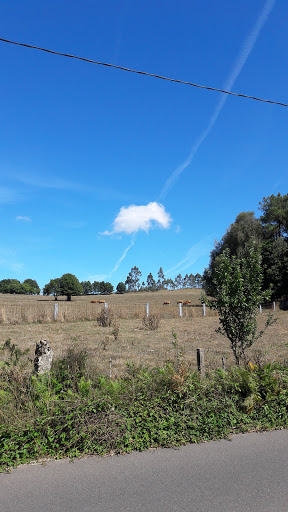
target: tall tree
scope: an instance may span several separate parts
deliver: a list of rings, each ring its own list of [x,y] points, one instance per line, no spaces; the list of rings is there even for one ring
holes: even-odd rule
[[[189,287],[189,275],[186,273],[183,279],[183,288],[185,288]]]
[[[156,289],[156,283],[153,277],[152,273],[148,273],[150,274],[147,277],[147,289],[150,291],[155,291]]]
[[[109,282],[105,282],[104,281],[100,282],[100,293],[103,294],[109,294],[113,293],[114,289],[113,285]]]
[[[127,287],[129,292],[132,292],[139,291],[140,285],[140,279],[142,275],[142,274],[138,267],[134,266],[129,273],[126,279],[125,283]]]
[[[23,284],[27,284],[30,288],[31,291],[29,293],[37,295],[41,294],[40,293],[40,288],[36,280],[30,279],[29,278],[24,280]]]
[[[61,294],[61,290],[60,279],[58,278],[54,278],[56,279],[51,279],[49,283],[44,286],[43,291],[43,295],[53,295],[56,301]]]
[[[65,295],[67,297],[67,301],[71,301],[72,296],[74,296],[81,295],[83,291],[82,287],[79,281],[76,276],[70,273],[65,273],[60,279],[60,283],[61,295]]]
[[[262,231],[262,227],[260,221],[255,216],[254,212],[249,211],[247,212],[242,212],[236,216],[235,222],[231,224],[222,238],[218,243],[216,240],[214,248],[211,252],[210,257],[209,267],[204,270],[203,276],[203,280],[206,293],[213,296],[215,292],[213,283],[214,275],[218,265],[219,257],[224,251],[228,249],[231,255],[242,258],[248,253],[252,246],[256,250],[260,250],[262,245],[263,238]]]
[[[178,288],[182,288],[183,286],[183,279],[181,274],[178,274],[176,277],[174,283],[175,281],[175,287]]]
[[[96,281],[95,280],[92,284],[92,291],[95,295],[96,294],[100,293],[100,282]]]
[[[287,300],[288,296],[288,194],[282,196],[279,192],[276,196],[272,195],[263,199],[259,204],[263,214],[260,218],[263,226],[263,231],[264,237],[262,249],[264,276],[264,281],[266,286],[272,285],[272,299],[278,299],[283,298]]]
[[[83,295],[88,295],[92,293],[92,291],[93,291],[91,282],[89,280],[87,281],[82,281],[81,284],[83,291]]]
[[[191,288],[195,288],[195,276],[191,273],[189,276],[188,287]]]
[[[125,283],[121,282],[119,282],[116,287],[116,292],[119,294],[123,294],[127,292]]]
[[[202,286],[203,281],[202,277],[200,273],[196,273],[195,278],[195,284],[196,288],[201,288]]]
[[[157,288],[158,289],[164,289],[165,277],[162,267],[160,267],[160,268],[157,275],[158,275]]]
[[[265,196],[260,204],[259,202],[260,209],[263,213],[260,219],[262,223],[264,231],[264,235],[266,239],[270,239],[285,238],[288,236],[288,194],[282,196],[279,192],[276,196],[272,195],[266,198]]]

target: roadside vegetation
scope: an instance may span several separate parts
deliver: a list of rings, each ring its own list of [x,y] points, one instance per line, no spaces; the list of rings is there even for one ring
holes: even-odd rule
[[[27,354],[7,340],[2,347],[0,406],[0,463],[2,471],[7,471],[16,465],[34,460],[67,457],[75,457],[87,454],[116,454],[156,447],[167,447],[228,437],[232,433],[288,427],[288,368],[279,364],[249,364],[244,367],[232,367],[227,371],[220,369],[208,372],[204,379],[187,364],[180,351],[175,351],[175,356],[160,367],[137,367],[132,363],[128,364],[122,376],[112,379],[100,374],[91,365],[85,351],[75,343],[62,358],[55,359],[51,372],[45,376],[32,375],[32,363]]]

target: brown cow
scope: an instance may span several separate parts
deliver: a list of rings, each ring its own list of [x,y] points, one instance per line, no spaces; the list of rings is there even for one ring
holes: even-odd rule
[[[170,302],[168,301],[164,301],[163,305],[170,305]]]
[[[177,304],[183,304],[183,300],[179,300],[178,302],[177,300]]]
[[[191,304],[191,300],[188,300],[184,302],[183,304],[184,305],[182,306],[187,305]]]
[[[91,303],[98,303],[98,301],[96,300],[91,300]]]

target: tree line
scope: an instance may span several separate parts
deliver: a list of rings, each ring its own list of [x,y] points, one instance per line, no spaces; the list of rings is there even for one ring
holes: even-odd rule
[[[39,295],[41,290],[38,284],[35,280],[28,278],[21,283],[18,279],[4,279],[0,281],[0,293],[7,294],[20,294]]]
[[[180,273],[173,279],[165,277],[162,267],[158,271],[156,280],[150,271],[145,282],[142,278],[142,273],[137,266],[132,267],[126,278],[125,282],[119,282],[116,287],[116,293],[182,289],[187,288],[205,288],[206,293],[211,296],[215,296],[215,277],[219,265],[220,257],[223,253],[243,259],[248,256],[252,247],[260,255],[263,278],[263,289],[271,289],[271,299],[288,299],[288,194],[283,196],[279,193],[265,198],[259,203],[259,208],[262,214],[258,220],[253,211],[242,212],[237,215],[235,222],[231,224],[224,235],[211,252],[209,266],[205,269],[203,274],[187,274],[183,277]],[[56,300],[58,296],[66,296],[69,301],[73,295],[109,294],[114,292],[114,287],[110,282],[98,281],[80,281],[72,274],[65,274],[61,277],[53,279],[43,287],[43,295],[53,295]],[[32,279],[27,279],[22,283],[16,279],[3,279],[0,283],[0,293],[23,294],[39,294],[41,290],[36,281]]]
[[[210,255],[209,267],[205,269],[203,275],[203,286],[208,295],[215,296],[215,280],[219,267],[219,263],[223,254],[228,254],[232,257],[243,259],[247,258],[252,248],[260,255],[261,265],[263,276],[263,281],[262,285],[263,289],[271,289],[271,300],[283,299],[288,300],[288,194],[284,195],[278,194],[263,198],[259,205],[259,209],[262,213],[259,219],[255,217],[255,213],[252,211],[242,212],[237,215],[235,222],[231,224],[220,241],[216,242],[215,246]]]
[[[202,288],[202,276],[198,273],[195,275],[191,274],[187,274],[183,277],[179,273],[174,280],[170,278],[165,278],[165,275],[161,266],[157,274],[157,282],[151,273],[149,273],[146,280],[141,282],[142,273],[137,266],[134,266],[129,273],[126,279],[125,283],[120,283],[122,288],[129,292],[157,291],[158,290],[170,290],[188,288]]]
[[[164,290],[170,290],[184,288],[201,288],[202,284],[202,277],[199,273],[195,275],[191,274],[187,274],[183,277],[179,273],[174,280],[170,278],[166,280],[162,267],[158,272],[158,280],[156,281],[151,272],[147,277],[147,282],[141,281],[142,273],[137,266],[134,266],[129,273],[125,282],[119,282],[116,287],[116,293],[121,294],[128,292],[136,292]],[[66,273],[61,277],[52,279],[43,287],[43,295],[54,296],[55,301],[60,296],[66,296],[68,301],[71,301],[72,296],[80,295],[105,294],[105,295],[114,293],[114,287],[110,282],[100,281],[89,282],[89,280],[80,282],[76,276],[70,273]],[[27,279],[22,283],[16,279],[5,279],[0,282],[0,293],[21,294],[40,294],[41,290],[37,282],[31,279]]]

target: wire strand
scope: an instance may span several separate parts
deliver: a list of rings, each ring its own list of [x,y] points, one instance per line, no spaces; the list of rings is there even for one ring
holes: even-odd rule
[[[70,58],[79,60],[99,65],[113,68],[129,72],[147,76],[156,78],[167,81],[178,83],[195,87],[208,90],[219,92],[221,93],[262,102],[273,104],[285,107],[288,107],[288,104],[281,102],[261,98],[249,95],[238,93],[233,92],[209,86],[206,86],[195,83],[190,82],[172,78],[159,75],[139,70],[131,69],[126,67],[114,65],[114,64],[102,62],[70,54],[59,52],[44,48],[24,43],[17,42],[2,38],[0,38],[0,41],[11,44],[23,47],[34,49],[52,54]]]

